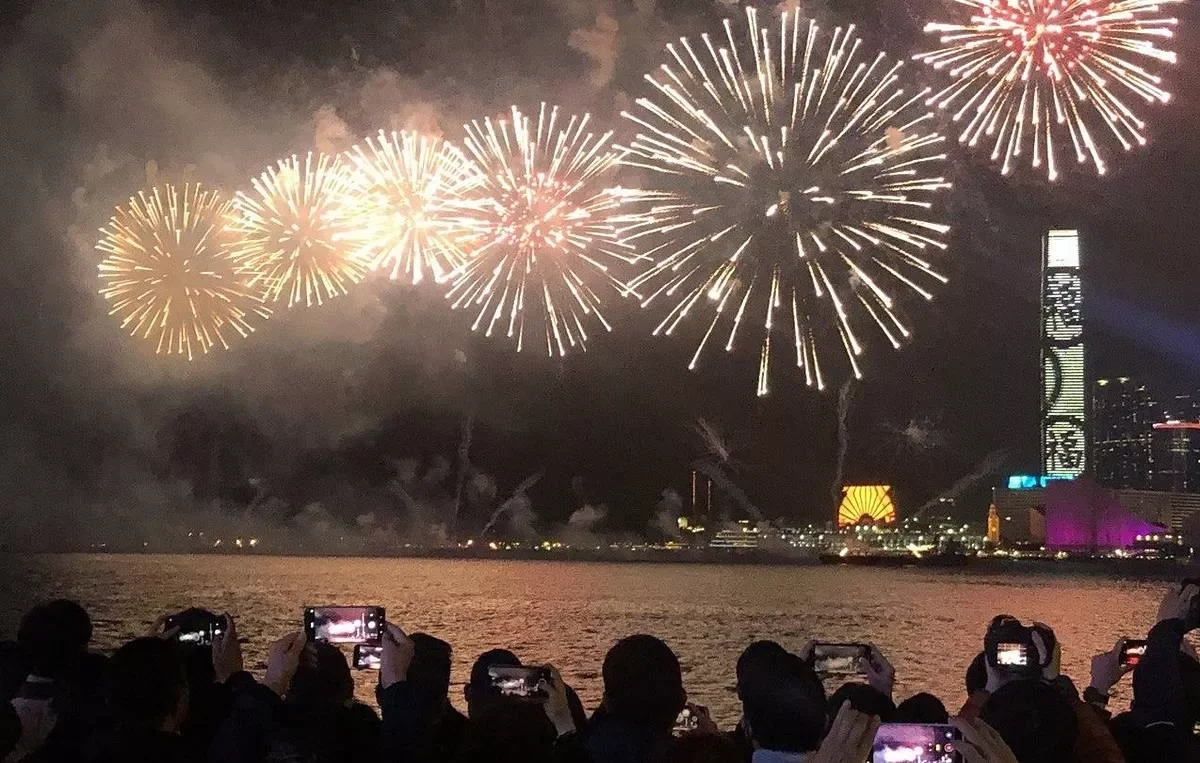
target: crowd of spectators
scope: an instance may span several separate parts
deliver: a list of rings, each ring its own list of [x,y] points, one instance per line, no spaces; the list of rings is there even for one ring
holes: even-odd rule
[[[893,695],[895,670],[881,651],[870,646],[854,679],[830,690],[830,677],[817,670],[812,642],[794,654],[771,640],[747,645],[733,669],[742,713],[735,729],[719,729],[702,707],[689,702],[679,661],[667,643],[651,635],[630,635],[610,647],[602,663],[603,699],[590,713],[552,665],[538,665],[533,690],[516,694],[498,688],[496,675],[526,666],[515,652],[499,647],[478,656],[462,694],[465,715],[451,700],[451,644],[428,634],[405,632],[394,622],[384,625],[379,642],[377,708],[355,700],[350,664],[340,646],[312,639],[302,630],[284,635],[270,646],[265,672],[258,678],[245,671],[237,623],[232,616],[190,611],[219,623],[209,644],[185,640],[167,616],[108,656],[91,650],[92,620],[80,604],[61,599],[36,606],[22,618],[16,642],[0,642],[0,759],[6,762],[165,763],[292,761],[299,763],[472,763],[485,761],[535,763],[863,763],[867,761],[1002,763],[1200,761],[1200,664],[1184,635],[1200,625],[1200,586],[1189,582],[1168,590],[1136,667],[1122,661],[1122,644],[1093,658],[1086,690],[1060,671],[1062,648],[1050,627],[999,615],[986,629],[978,656],[964,661],[967,701],[952,715],[942,700],[925,692],[897,701]],[[880,753],[881,728],[899,729],[898,723],[945,730],[949,743]],[[1131,672],[1133,700],[1128,710],[1113,715],[1107,705],[1115,684]],[[1015,664],[1001,655],[1016,644],[1030,657]]]

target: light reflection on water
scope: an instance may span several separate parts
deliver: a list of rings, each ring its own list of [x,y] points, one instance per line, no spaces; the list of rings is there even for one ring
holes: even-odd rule
[[[756,638],[772,638],[795,650],[811,637],[831,641],[875,641],[897,667],[898,699],[923,689],[939,695],[953,711],[964,698],[963,676],[991,617],[1002,612],[1051,624],[1064,646],[1064,670],[1085,688],[1092,653],[1109,649],[1120,636],[1142,637],[1152,622],[1164,584],[1075,575],[1002,576],[938,570],[442,560],[185,556],[5,556],[0,581],[0,637],[13,638],[20,613],[34,601],[54,596],[78,598],[96,620],[96,645],[108,649],[142,632],[155,616],[194,605],[233,613],[244,638],[247,668],[261,672],[270,641],[299,627],[303,605],[378,604],[387,607],[388,618],[410,632],[424,631],[448,640],[454,647],[454,681],[465,681],[473,658],[490,647],[509,647],[528,663],[555,663],[591,709],[601,699],[600,667],[606,650],[618,637],[642,631],[660,636],[681,656],[688,693],[726,724],[739,715],[732,688],[734,663],[742,648]],[[360,698],[371,698],[374,672],[357,673]]]

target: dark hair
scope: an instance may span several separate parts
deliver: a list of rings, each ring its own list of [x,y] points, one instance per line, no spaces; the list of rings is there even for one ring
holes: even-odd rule
[[[693,732],[684,735],[675,741],[668,750],[664,759],[666,763],[742,763],[743,757],[736,743],[731,739],[723,735]]]
[[[785,652],[779,654],[771,650],[754,670],[744,673],[738,688],[750,737],[760,748],[783,752],[807,752],[818,748],[826,726],[825,696],[822,684],[810,666],[796,656]]]
[[[991,696],[982,709],[981,718],[1000,734],[1021,763],[1054,763],[1071,759],[1079,732],[1078,721],[1071,703],[1051,684],[1038,680],[1019,680],[1008,683]]]
[[[828,703],[829,719],[835,717],[844,703],[849,702],[852,708],[862,713],[880,718],[884,722],[894,722],[896,714],[896,707],[892,699],[873,687],[864,683],[852,682],[839,687],[830,697]]]
[[[473,689],[484,689],[490,686],[490,679],[488,673],[489,668],[495,666],[505,666],[518,667],[522,665],[520,660],[512,651],[505,649],[491,649],[481,654],[473,664],[470,675],[469,686]]]
[[[124,721],[144,725],[156,725],[176,713],[188,690],[183,661],[180,651],[175,643],[155,637],[142,637],[129,642],[116,651],[109,663],[110,696],[115,714]]]
[[[414,645],[414,656],[407,675],[407,680],[423,693],[431,697],[447,698],[451,680],[452,648],[448,642],[424,633],[414,633],[410,637]]]
[[[342,705],[353,699],[354,691],[353,680],[345,654],[336,646],[323,642],[314,642],[307,645],[287,693],[289,703],[308,708],[332,705]]]
[[[738,686],[739,698],[742,685],[773,674],[780,662],[786,660],[788,653],[783,647],[776,642],[768,640],[760,640],[752,643],[744,649],[737,661],[735,670]]]
[[[22,619],[18,633],[18,641],[30,656],[32,672],[45,677],[56,678],[67,674],[85,653],[92,636],[92,623],[85,609],[74,601],[60,599],[35,606]]]
[[[949,715],[944,703],[934,695],[923,692],[914,695],[901,702],[896,709],[895,718],[896,722],[905,723],[944,724],[948,723]]]
[[[641,634],[620,639],[607,653],[602,668],[605,707],[611,716],[647,728],[669,730],[686,702],[686,695],[683,689],[681,668],[677,657],[663,641],[653,636]]]
[[[986,653],[980,652],[969,665],[965,675],[965,685],[968,696],[986,688],[988,680],[986,661]]]

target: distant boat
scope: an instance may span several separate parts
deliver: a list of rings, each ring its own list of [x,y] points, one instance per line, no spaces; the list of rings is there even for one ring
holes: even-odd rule
[[[958,552],[949,552],[918,556],[911,553],[892,553],[877,551],[870,552],[848,553],[843,554],[833,553],[820,554],[819,560],[824,565],[843,565],[889,567],[904,567],[911,566],[922,567],[955,568],[968,566],[970,559],[968,555]]]

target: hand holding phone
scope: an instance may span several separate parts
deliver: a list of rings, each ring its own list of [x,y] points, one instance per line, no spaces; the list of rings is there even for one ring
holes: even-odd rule
[[[542,702],[546,700],[548,696],[542,684],[553,680],[552,673],[544,667],[506,666],[495,665],[488,668],[489,685],[502,696],[517,699]]]
[[[382,664],[383,646],[372,646],[365,644],[355,644],[353,651],[353,658],[352,663],[354,668],[358,670],[379,670]]]
[[[1146,650],[1147,641],[1143,639],[1123,639],[1120,646],[1118,663],[1122,667],[1132,668],[1137,666],[1144,655]]]
[[[380,606],[327,606],[325,607],[305,607],[303,615],[305,632],[309,641],[322,641],[335,644],[366,644],[374,646],[380,644],[385,622],[385,609]]]
[[[224,619],[206,610],[197,608],[191,608],[165,618],[162,629],[167,633],[174,632],[174,637],[181,643],[202,646],[212,646],[214,639],[223,633],[226,627]]]

